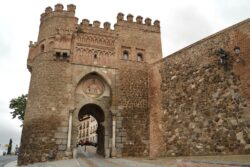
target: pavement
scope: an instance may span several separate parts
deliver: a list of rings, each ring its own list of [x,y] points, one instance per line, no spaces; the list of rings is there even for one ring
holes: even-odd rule
[[[178,157],[171,157],[159,158],[151,160],[146,158],[136,158],[132,157],[126,158],[105,158],[96,154],[94,147],[88,146],[86,152],[81,148],[79,148],[78,153],[78,159],[63,160],[46,162],[41,163],[37,163],[25,166],[26,167],[176,167],[177,162],[183,161],[202,162],[225,164],[231,164],[236,165],[234,164],[245,165],[250,166],[250,155],[240,155],[218,156],[200,156]],[[12,161],[3,167],[17,167],[17,161]]]
[[[0,167],[3,167],[10,162],[15,161],[17,158],[17,156],[13,155],[6,155],[4,156],[0,155]]]

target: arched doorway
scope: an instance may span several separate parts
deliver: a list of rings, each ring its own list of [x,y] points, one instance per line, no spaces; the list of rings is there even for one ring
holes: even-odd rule
[[[86,133],[86,140],[84,140],[92,143],[93,141],[89,137],[89,132],[93,133],[96,133],[97,138],[96,143],[97,141],[97,147],[96,145],[97,150],[96,150],[98,154],[103,155],[104,155],[105,145],[104,147],[105,139],[105,129],[104,125],[105,117],[104,113],[101,107],[95,104],[91,104],[91,103],[83,106],[78,113],[78,120],[79,122],[84,121],[83,119],[85,118],[90,120],[91,121],[92,116],[97,122],[97,127],[96,131],[92,132],[92,127],[88,124],[90,123],[88,121],[86,125],[86,129],[88,133],[87,135]]]
[[[87,115],[91,116],[96,119],[98,126],[96,133],[97,133],[97,153],[102,155],[106,157],[110,157],[112,137],[112,115],[111,111],[112,103],[112,94],[109,79],[105,75],[103,76],[96,72],[92,72],[85,74],[80,78],[79,78],[77,82],[74,96],[74,100],[75,112],[73,113],[72,124],[72,135],[71,144],[73,148],[76,147],[79,134],[78,131],[80,119]]]

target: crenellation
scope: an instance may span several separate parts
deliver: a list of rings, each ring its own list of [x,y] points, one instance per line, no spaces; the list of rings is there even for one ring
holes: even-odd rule
[[[93,21],[93,27],[96,28],[100,28],[100,24],[102,24],[98,21],[97,20]]]
[[[47,8],[46,6],[45,13],[47,14],[52,12],[53,10],[49,5]]]
[[[103,26],[105,30],[110,30],[111,25],[110,22],[105,22],[104,21]]]
[[[30,41],[29,43],[29,47],[34,47],[33,41]]]
[[[102,25],[100,21],[96,20],[95,19],[91,25],[91,22],[87,19],[83,19],[79,25],[78,26],[78,32],[84,33],[83,32],[87,33],[91,33],[107,36],[111,36],[109,35],[114,36],[112,35],[114,31],[111,28],[111,23],[109,22],[104,22]],[[112,30],[113,31],[108,31],[108,30]]]
[[[154,22],[154,26],[158,27],[159,29],[160,27],[160,21],[159,20],[155,20]]]
[[[131,14],[128,14],[127,17],[127,21],[132,23],[133,21],[133,17],[135,17]]]
[[[124,14],[120,12],[119,14],[118,12],[117,18],[117,22],[120,21],[124,21]]]
[[[55,5],[54,10],[56,12],[63,12],[64,6],[61,4],[59,3]]]
[[[128,14],[126,20],[124,20],[124,14],[122,13],[118,13],[117,18],[117,22],[114,26],[114,27],[117,31],[118,29],[121,30],[125,28],[125,29],[130,28],[128,29],[133,28],[149,32],[154,32],[159,33],[160,31],[160,22],[157,20],[156,19],[153,25],[152,24],[152,20],[150,18],[146,18],[143,24],[143,17],[139,15],[138,17],[137,15],[135,22],[133,19],[134,16],[132,14]]]
[[[153,21],[149,18],[147,18],[145,19],[145,23],[148,27],[149,26],[151,25],[151,21]]]
[[[71,4],[67,5],[67,11],[70,12],[74,12],[75,14],[76,6],[74,4]]]
[[[143,17],[141,16],[137,16],[136,19],[136,23],[141,24],[142,24]]]
[[[89,22],[91,22],[87,19],[83,19],[81,23],[79,24],[84,27],[88,27],[89,26]]]
[[[54,12],[53,9],[49,6],[45,8],[45,12],[41,14],[40,20],[43,21],[50,17],[57,16],[63,16],[74,17],[76,8],[76,6],[72,4],[67,5],[67,10],[63,10],[64,8],[65,7],[61,4],[59,3],[54,6]]]

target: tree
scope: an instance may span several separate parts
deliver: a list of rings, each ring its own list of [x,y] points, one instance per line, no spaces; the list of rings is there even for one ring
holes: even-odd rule
[[[12,119],[16,118],[16,117],[23,122],[24,118],[26,105],[27,101],[27,93],[26,95],[22,95],[17,98],[15,98],[11,99],[10,103],[9,108],[14,110],[13,112],[9,112],[12,114]]]

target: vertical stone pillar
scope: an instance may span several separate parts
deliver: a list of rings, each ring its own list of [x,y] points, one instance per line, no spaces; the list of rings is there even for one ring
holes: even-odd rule
[[[116,114],[112,114],[112,150],[111,154],[112,158],[116,157],[116,145],[115,147],[116,139]]]
[[[70,146],[71,146],[71,140],[72,126],[72,121],[73,113],[75,109],[70,109],[69,112],[69,118],[68,133],[67,144],[67,148],[65,152],[65,155],[68,157],[72,157],[73,153]]]
[[[69,118],[68,133],[67,146],[67,150],[70,151],[71,149],[70,148],[71,144],[71,140],[72,126],[72,118],[74,110],[75,109],[71,109],[70,111],[69,109]]]

